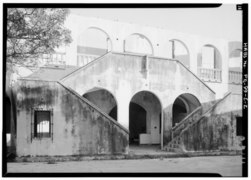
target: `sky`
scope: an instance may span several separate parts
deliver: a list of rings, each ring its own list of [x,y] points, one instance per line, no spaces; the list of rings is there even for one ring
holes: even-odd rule
[[[115,8],[107,9],[103,8],[99,9],[90,8],[80,9],[71,9],[71,13],[85,16],[90,17],[97,17],[105,19],[116,20],[122,22],[126,22],[138,24],[164,28],[175,31],[187,33],[209,37],[216,38],[221,38],[226,39],[232,41],[242,41],[242,11],[236,11],[236,4],[225,4],[217,8],[192,8],[194,9],[186,8],[177,8],[173,9],[169,8],[161,8],[155,9],[156,8],[145,9],[147,8],[133,9],[124,8],[116,9]]]

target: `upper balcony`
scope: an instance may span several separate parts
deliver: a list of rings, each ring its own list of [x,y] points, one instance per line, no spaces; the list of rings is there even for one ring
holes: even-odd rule
[[[242,72],[238,71],[234,71],[230,70],[229,73],[229,84],[233,84],[240,85],[242,84]]]
[[[58,52],[51,54],[43,54],[41,58],[41,62],[40,60],[41,64],[42,64],[46,66],[47,65],[57,65],[64,66],[66,65],[66,61],[65,57],[66,53]]]
[[[198,67],[198,74],[197,74],[199,78],[200,78],[204,81],[213,82],[222,82],[222,70],[220,69],[213,69]]]

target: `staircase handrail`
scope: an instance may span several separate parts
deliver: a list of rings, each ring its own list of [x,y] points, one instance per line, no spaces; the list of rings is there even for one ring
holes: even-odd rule
[[[230,91],[229,93],[225,95],[222,99],[219,100],[214,104],[205,112],[202,114],[204,115],[202,115],[195,121],[188,126],[183,129],[180,134],[180,135],[184,133],[183,132],[187,130],[189,127],[193,126],[193,125],[201,120],[209,113],[221,102],[227,98],[225,97],[227,97],[231,94],[232,94]]]
[[[128,134],[129,134],[129,131],[115,120],[107,114],[104,112],[102,110],[92,103],[85,98],[81,96],[72,89],[69,87],[67,87],[60,82],[58,81],[57,83],[59,84],[71,93],[76,96],[81,100],[86,103],[101,114],[102,115],[104,116],[108,119],[115,125],[117,126],[123,130]]]
[[[193,111],[189,114],[182,120],[177,124],[173,127],[172,126],[172,131],[174,131],[183,124],[192,116],[198,112],[198,111],[202,109],[202,107],[200,106],[198,107]]]

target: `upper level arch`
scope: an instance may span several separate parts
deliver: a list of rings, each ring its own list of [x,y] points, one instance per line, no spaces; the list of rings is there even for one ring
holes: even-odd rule
[[[229,58],[238,57],[240,57],[242,54],[242,49],[237,48],[237,49],[232,50],[229,54]]]
[[[229,54],[229,70],[240,71],[242,70],[242,50],[240,49],[236,49],[232,50]]]
[[[222,69],[222,56],[219,50],[215,45],[209,44],[205,44],[201,49],[198,55],[198,67],[206,68],[211,69]]]
[[[190,54],[188,46],[182,41],[178,39],[170,39],[172,40],[168,40],[172,43],[172,58],[175,59],[179,60],[181,62],[187,67],[189,68],[190,66]]]
[[[198,54],[197,64],[198,66],[198,76],[205,81],[221,82],[222,80],[222,57],[221,53],[217,47],[211,44],[205,44],[201,49],[199,53]]]
[[[149,39],[149,38],[142,34],[138,33],[134,33],[128,36],[124,39],[124,52],[130,52],[143,54],[154,55],[154,49],[152,43]]]
[[[91,26],[86,29],[78,36],[77,43],[77,55],[78,53],[77,60],[77,64],[78,66],[82,66],[88,63],[94,59],[105,54],[106,53],[110,51],[112,51],[112,42],[110,37],[108,33],[104,30],[98,27],[92,26]]]

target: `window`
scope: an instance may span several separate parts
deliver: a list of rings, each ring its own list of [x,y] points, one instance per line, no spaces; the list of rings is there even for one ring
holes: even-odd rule
[[[34,118],[34,137],[37,138],[44,138],[51,137],[51,129],[52,124],[51,119],[51,111],[35,111]]]
[[[242,125],[242,117],[236,117],[236,135],[239,136],[243,136]]]

